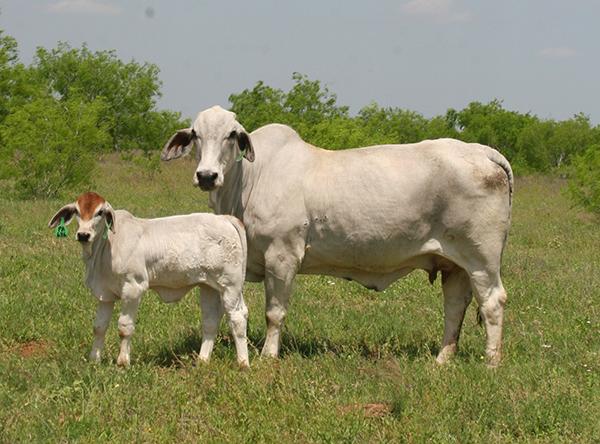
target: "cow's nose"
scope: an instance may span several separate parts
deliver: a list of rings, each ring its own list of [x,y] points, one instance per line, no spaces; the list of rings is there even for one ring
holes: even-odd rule
[[[215,172],[205,171],[197,171],[196,176],[199,184],[201,188],[206,189],[210,189],[214,188],[215,182],[219,174]]]
[[[81,242],[88,242],[90,238],[90,233],[78,232],[77,235],[77,240]]]

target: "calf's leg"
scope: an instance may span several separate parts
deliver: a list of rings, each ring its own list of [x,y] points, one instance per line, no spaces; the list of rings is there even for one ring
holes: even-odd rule
[[[247,328],[248,310],[243,299],[241,288],[227,287],[224,291],[222,296],[223,306],[228,318],[230,328],[234,338],[236,349],[238,364],[243,368],[249,367],[249,363],[247,341]]]
[[[219,292],[216,290],[207,286],[202,286],[200,293],[200,301],[202,320],[202,340],[200,352],[198,359],[204,362],[208,362],[210,358],[214,345],[215,340],[223,313],[223,308]]]
[[[111,319],[114,306],[114,301],[98,301],[96,316],[93,326],[94,339],[91,351],[89,357],[90,361],[95,362],[99,362],[101,358],[101,353],[104,346],[106,332]]]
[[[120,352],[117,359],[117,365],[122,366],[129,366],[130,362],[130,348],[131,338],[135,329],[135,321],[139,305],[143,291],[133,286],[127,286],[122,296],[121,305],[121,313],[118,322],[119,337],[121,337]]]

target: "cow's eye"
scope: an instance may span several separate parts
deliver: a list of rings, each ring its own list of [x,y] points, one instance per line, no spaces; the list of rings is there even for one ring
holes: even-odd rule
[[[232,130],[228,136],[229,139],[232,139],[236,137],[236,132],[234,129],[233,132]]]
[[[96,216],[101,217],[104,213],[104,211],[103,210],[99,210],[96,215]]]

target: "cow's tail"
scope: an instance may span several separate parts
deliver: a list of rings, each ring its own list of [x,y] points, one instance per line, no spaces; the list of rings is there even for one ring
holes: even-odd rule
[[[505,172],[508,178],[509,190],[509,202],[512,207],[512,198],[514,187],[514,178],[513,174],[512,169],[508,161],[501,153],[494,149],[486,146],[486,152],[488,159],[500,166]]]
[[[242,251],[243,257],[242,261],[243,267],[243,280],[245,281],[247,262],[247,258],[248,252],[246,234],[244,226],[242,222],[237,218],[233,216],[227,216],[230,221],[236,230],[240,239],[242,247]]]

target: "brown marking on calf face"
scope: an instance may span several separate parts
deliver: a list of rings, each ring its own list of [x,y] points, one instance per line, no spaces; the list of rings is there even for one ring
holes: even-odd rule
[[[506,173],[502,168],[497,168],[495,172],[489,175],[484,176],[483,180],[485,188],[494,189],[500,189],[504,188],[508,186],[508,178]]]
[[[92,218],[97,207],[105,202],[105,199],[96,193],[94,192],[87,192],[78,197],[77,202],[80,212],[80,218],[83,220],[88,220]]]

